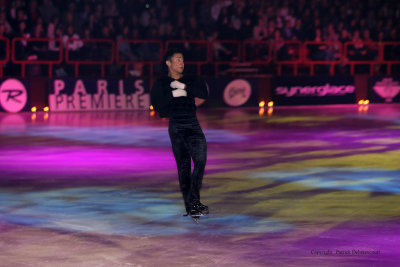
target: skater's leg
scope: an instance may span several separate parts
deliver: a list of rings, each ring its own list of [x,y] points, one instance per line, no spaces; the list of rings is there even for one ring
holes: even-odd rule
[[[180,130],[179,124],[170,121],[169,130],[169,134],[172,146],[173,153],[176,161],[178,172],[180,188],[182,193],[185,205],[186,211],[189,212],[190,203],[190,199],[191,175],[191,160],[186,143],[185,144],[184,133]]]
[[[196,119],[196,123],[192,124],[191,134],[189,135],[187,140],[189,151],[194,163],[194,169],[191,178],[190,198],[191,202],[195,202],[200,201],[200,190],[202,183],[206,162],[207,154],[207,146],[205,137],[199,124]]]

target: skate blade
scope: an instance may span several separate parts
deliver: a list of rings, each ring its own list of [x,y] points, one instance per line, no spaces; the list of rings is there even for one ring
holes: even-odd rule
[[[194,215],[187,215],[193,218],[195,217],[199,217],[206,216],[204,214],[201,213]]]

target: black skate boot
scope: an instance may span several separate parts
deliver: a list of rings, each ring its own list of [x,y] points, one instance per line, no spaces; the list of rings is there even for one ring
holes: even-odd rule
[[[191,206],[193,210],[194,209],[197,210],[199,212],[203,215],[205,215],[209,214],[209,210],[208,206],[204,205],[199,201],[194,201]]]

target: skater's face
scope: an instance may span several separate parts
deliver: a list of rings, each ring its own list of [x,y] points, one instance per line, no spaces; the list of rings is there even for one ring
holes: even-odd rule
[[[169,71],[169,74],[172,76],[176,75],[180,75],[183,73],[184,67],[184,59],[182,54],[180,53],[176,53],[169,59],[171,60],[167,60],[166,63],[168,67]]]

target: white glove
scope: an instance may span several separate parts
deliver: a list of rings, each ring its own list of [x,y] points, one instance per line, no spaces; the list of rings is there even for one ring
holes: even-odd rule
[[[173,97],[186,97],[187,95],[187,94],[186,90],[181,89],[177,89],[172,91]]]
[[[186,85],[185,84],[180,82],[176,80],[170,83],[170,85],[171,88],[181,89],[185,89]]]

